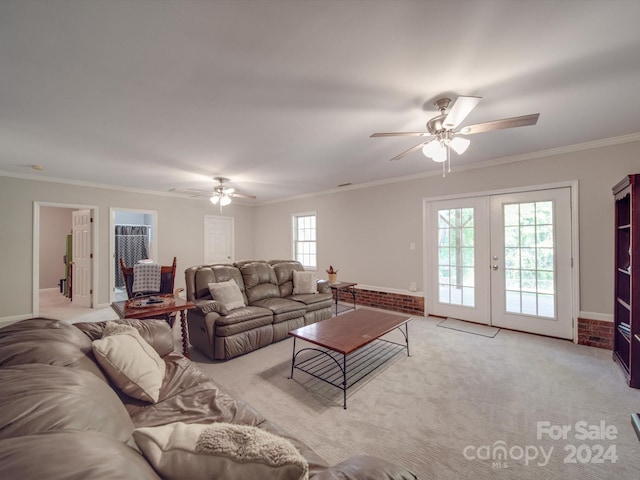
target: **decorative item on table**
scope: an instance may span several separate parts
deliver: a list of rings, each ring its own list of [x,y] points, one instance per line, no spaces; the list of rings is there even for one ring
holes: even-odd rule
[[[328,275],[328,279],[331,284],[335,284],[338,283],[337,280],[337,276],[338,270],[334,269],[332,265],[330,265],[329,269],[326,270],[326,271]]]
[[[160,304],[164,302],[163,298],[162,297],[154,296],[149,296],[147,300],[147,304],[151,305],[156,304]]]
[[[131,308],[142,308],[154,306],[170,305],[175,303],[175,297],[171,295],[147,295],[137,294],[133,298],[127,301],[127,306]]]

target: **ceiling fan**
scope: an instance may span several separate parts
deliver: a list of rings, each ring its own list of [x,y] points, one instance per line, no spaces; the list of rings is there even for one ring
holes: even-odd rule
[[[444,97],[437,100],[435,104],[441,113],[430,119],[426,124],[427,132],[412,132],[374,133],[369,137],[407,136],[430,137],[434,138],[416,145],[393,157],[391,161],[397,160],[421,148],[424,155],[443,165],[443,176],[445,176],[445,162],[448,163],[448,171],[451,171],[451,159],[450,150],[452,149],[458,154],[464,153],[470,145],[470,140],[460,135],[468,135],[502,129],[532,125],[536,124],[539,117],[539,113],[497,120],[471,125],[455,130],[476,106],[482,98],[477,96],[459,96],[446,114],[452,99]]]
[[[223,206],[227,206],[232,202],[232,198],[237,198],[254,199],[257,197],[239,192],[234,188],[225,185],[226,182],[230,182],[228,178],[218,176],[213,179],[219,183],[213,187],[213,191],[208,190],[188,189],[181,190],[179,189],[171,189],[170,191],[177,193],[184,193],[192,197],[210,197],[211,204],[219,205],[221,212]]]

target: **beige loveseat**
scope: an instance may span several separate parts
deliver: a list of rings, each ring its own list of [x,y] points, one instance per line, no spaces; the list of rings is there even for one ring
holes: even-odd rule
[[[197,307],[188,312],[188,324],[190,341],[192,345],[211,359],[229,359],[249,352],[286,338],[291,330],[332,317],[332,295],[328,282],[322,280],[315,282],[311,290],[303,288],[302,284],[310,275],[299,262],[291,260],[273,260],[269,261],[244,261],[233,264],[205,265],[191,267],[185,270],[187,300],[194,302]],[[216,290],[217,284],[229,284],[231,289],[237,286],[238,292],[231,302],[220,289]]]
[[[37,480],[82,480],[235,479],[303,479],[320,480],[357,479],[368,480],[416,479],[408,470],[379,458],[359,455],[332,467],[304,443],[288,434],[198,369],[196,365],[176,351],[173,333],[164,320],[126,320],[72,325],[58,320],[36,318],[19,322],[0,329],[0,475],[4,479]],[[143,400],[139,388],[151,391],[152,383],[159,387],[153,400]],[[236,432],[243,434],[235,441],[217,442]],[[153,357],[156,362],[142,372],[140,366]],[[134,344],[142,350],[135,354]],[[118,351],[117,345],[128,347]],[[120,366],[117,374],[112,367]]]

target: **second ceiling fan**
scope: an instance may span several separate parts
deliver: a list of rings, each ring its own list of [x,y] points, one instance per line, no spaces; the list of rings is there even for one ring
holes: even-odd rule
[[[462,122],[476,106],[482,98],[477,96],[459,96],[446,114],[452,100],[446,97],[438,99],[435,104],[441,113],[430,119],[426,125],[428,132],[408,132],[374,133],[369,137],[409,136],[426,137],[435,137],[427,141],[418,144],[404,151],[390,160],[397,160],[421,148],[424,155],[435,161],[443,164],[443,176],[445,176],[445,163],[448,163],[448,169],[450,173],[450,150],[453,149],[456,153],[461,154],[465,152],[471,142],[462,136],[502,129],[532,125],[536,124],[540,114],[538,113],[480,123],[466,126],[456,130]]]
[[[186,194],[192,197],[209,197],[212,204],[219,205],[220,211],[222,211],[222,207],[230,204],[233,198],[255,199],[255,196],[238,192],[235,188],[228,186],[229,179],[224,177],[217,176],[212,179],[218,182],[218,184],[214,186],[212,191],[210,190],[188,189],[183,190],[177,189],[171,189],[172,192]]]

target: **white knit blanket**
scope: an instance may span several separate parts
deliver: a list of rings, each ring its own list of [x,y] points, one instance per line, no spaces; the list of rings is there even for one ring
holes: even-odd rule
[[[296,465],[303,472],[302,479],[308,479],[308,462],[288,440],[252,426],[223,423],[218,423],[210,426],[202,432],[196,443],[196,451],[212,455],[223,455],[241,463],[258,462],[275,467],[280,467],[288,465]]]
[[[144,292],[159,292],[161,283],[161,265],[153,263],[140,263],[133,266],[134,277],[133,281],[132,290],[133,293]]]

